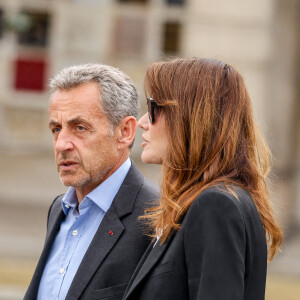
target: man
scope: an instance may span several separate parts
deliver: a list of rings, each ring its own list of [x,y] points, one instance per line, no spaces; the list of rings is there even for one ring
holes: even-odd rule
[[[53,136],[54,150],[58,173],[63,184],[70,187],[65,195],[60,196],[55,199],[48,213],[47,233],[45,245],[29,287],[25,295],[24,300],[35,299],[41,300],[52,299],[121,299],[132,273],[150,241],[143,233],[144,229],[138,218],[152,201],[158,198],[157,194],[129,159],[130,149],[132,145],[137,125],[136,118],[139,105],[136,90],[129,77],[114,67],[92,64],[64,68],[49,84],[53,91],[51,95],[49,110],[50,117],[49,126]]]

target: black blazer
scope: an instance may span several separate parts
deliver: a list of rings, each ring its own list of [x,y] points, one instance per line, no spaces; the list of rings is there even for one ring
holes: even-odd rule
[[[138,220],[138,216],[142,215],[146,207],[153,204],[153,200],[159,198],[158,194],[150,183],[145,180],[133,163],[125,179],[113,201],[111,206],[105,215],[82,261],[74,278],[67,295],[66,300],[84,299],[88,300],[97,299],[107,299],[114,300],[121,299],[131,276],[135,268],[150,242],[149,238],[143,235],[145,229]],[[45,244],[41,256],[28,289],[23,300],[31,300],[36,299],[40,281],[47,258],[55,237],[59,230],[61,223],[65,216],[62,210],[61,201],[62,196],[56,198],[49,210],[47,233]],[[110,236],[109,231],[115,233]]]
[[[199,195],[191,206],[183,219],[181,229],[176,233],[169,236],[166,242],[162,245],[158,243],[149,246],[132,277],[125,293],[123,300],[189,300],[264,300],[266,274],[267,252],[265,235],[261,220],[253,201],[248,192],[239,188],[235,188],[238,200],[223,187],[213,187],[206,190]]]

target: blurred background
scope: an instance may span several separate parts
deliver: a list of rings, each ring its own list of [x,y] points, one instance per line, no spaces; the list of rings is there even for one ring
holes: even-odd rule
[[[55,196],[65,191],[57,176],[52,151],[52,141],[48,126],[48,97],[47,82],[56,72],[67,66],[91,62],[108,64],[119,68],[128,74],[137,85],[142,105],[141,113],[146,112],[143,88],[143,80],[146,65],[151,62],[176,57],[211,57],[223,60],[235,66],[244,76],[253,104],[256,121],[267,139],[274,156],[272,172],[271,197],[277,215],[285,230],[285,238],[281,253],[268,265],[266,300],[300,300],[300,117],[300,0],[294,0],[95,0],[0,0],[0,248],[0,300],[22,299],[42,249],[45,235],[47,210]],[[160,168],[140,163],[140,130],[131,156],[147,178],[158,184]]]

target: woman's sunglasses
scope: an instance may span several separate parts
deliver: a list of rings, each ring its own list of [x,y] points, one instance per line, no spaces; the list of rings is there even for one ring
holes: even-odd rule
[[[148,114],[150,123],[153,124],[155,121],[155,111],[156,111],[162,108],[162,106],[158,105],[151,97],[147,97]]]

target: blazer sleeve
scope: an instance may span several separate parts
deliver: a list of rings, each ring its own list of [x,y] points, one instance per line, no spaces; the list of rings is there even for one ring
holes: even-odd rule
[[[246,236],[245,223],[237,200],[227,193],[216,190],[204,192],[194,201],[187,214],[184,226],[184,242],[188,280],[189,295],[191,300],[200,300],[204,299],[215,300],[238,300],[243,299],[244,291],[245,262],[246,242]]]

